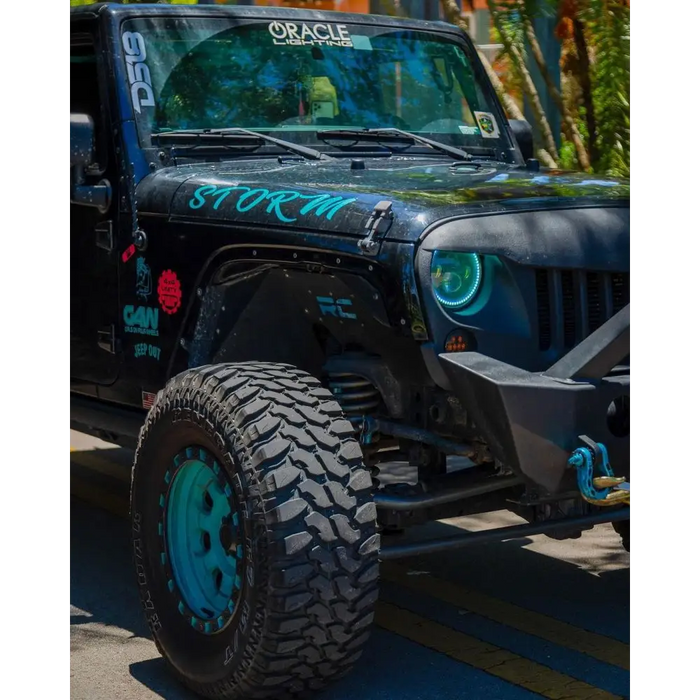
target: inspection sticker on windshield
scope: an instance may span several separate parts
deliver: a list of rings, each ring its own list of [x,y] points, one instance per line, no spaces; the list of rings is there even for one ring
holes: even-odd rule
[[[274,45],[307,45],[353,47],[354,45],[347,26],[333,23],[302,23],[273,21],[268,26],[268,30],[273,39]]]
[[[498,126],[493,114],[486,112],[475,111],[474,114],[483,138],[498,138],[500,134]]]
[[[479,135],[480,131],[479,127],[475,126],[463,125],[459,125],[459,129],[462,134],[469,135]]]

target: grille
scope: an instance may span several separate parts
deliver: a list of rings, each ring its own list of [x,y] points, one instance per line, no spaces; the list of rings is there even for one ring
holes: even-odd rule
[[[586,271],[546,269],[535,269],[539,349],[544,351],[553,347],[570,349],[598,328],[630,302],[630,273],[606,273]]]

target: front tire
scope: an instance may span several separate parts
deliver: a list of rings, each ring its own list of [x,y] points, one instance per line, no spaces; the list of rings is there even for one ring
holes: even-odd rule
[[[140,435],[132,479],[131,513],[135,566],[143,606],[157,646],[176,675],[195,692],[209,698],[294,698],[320,688],[350,671],[368,637],[378,593],[378,537],[371,479],[351,426],[330,393],[313,377],[290,366],[262,362],[206,366],[179,374],[159,393]]]

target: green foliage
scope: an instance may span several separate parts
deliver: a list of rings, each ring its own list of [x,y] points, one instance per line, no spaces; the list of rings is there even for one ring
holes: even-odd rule
[[[630,26],[629,0],[493,0],[488,4],[497,16],[500,32],[495,33],[495,41],[509,40],[521,53],[525,54],[526,46],[522,20],[523,16],[533,18],[539,15],[560,16],[575,11],[575,15],[584,25],[586,41],[591,54],[590,80],[593,87],[593,110],[597,127],[596,144],[600,155],[597,162],[592,164],[595,171],[621,177],[629,177],[630,145],[630,46],[629,42]],[[576,87],[576,76],[564,76],[575,82],[564,99],[583,139],[587,141],[586,115],[580,103],[580,89]],[[565,168],[579,168],[573,144],[562,134],[561,165]],[[499,58],[509,67],[509,75],[503,80],[510,90],[519,88],[518,72],[504,52]],[[563,51],[575,51],[572,37],[564,38]]]
[[[562,169],[569,170],[581,170],[574,145],[571,141],[562,136],[562,143],[559,153],[559,164]],[[585,108],[582,106],[578,108],[578,113],[575,120],[577,128],[584,142],[588,142],[588,130],[585,115]]]
[[[148,0],[150,2],[156,3],[179,4],[197,4],[199,0]],[[100,0],[70,0],[70,5],[75,6],[90,5]],[[129,4],[129,0],[120,0],[121,4]],[[137,3],[140,1],[145,2],[146,0],[132,0],[132,2]]]
[[[597,169],[618,176],[629,177],[630,147],[630,11],[625,0],[588,0],[586,9],[581,16],[586,22],[591,44],[595,54],[592,70],[593,96],[596,115],[598,122],[598,140],[601,156]]]

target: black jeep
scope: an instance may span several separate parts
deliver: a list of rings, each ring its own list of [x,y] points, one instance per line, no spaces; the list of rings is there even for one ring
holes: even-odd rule
[[[135,448],[131,509],[134,560],[141,597],[156,643],[175,673],[196,692],[212,698],[291,698],[323,686],[350,670],[369,634],[378,590],[379,560],[538,533],[571,538],[597,523],[612,521],[629,544],[629,184],[538,167],[527,123],[508,122],[468,37],[450,24],[277,8],[99,4],[71,11],[71,427]],[[396,533],[426,521],[507,508],[522,514],[524,525],[413,543]]]

